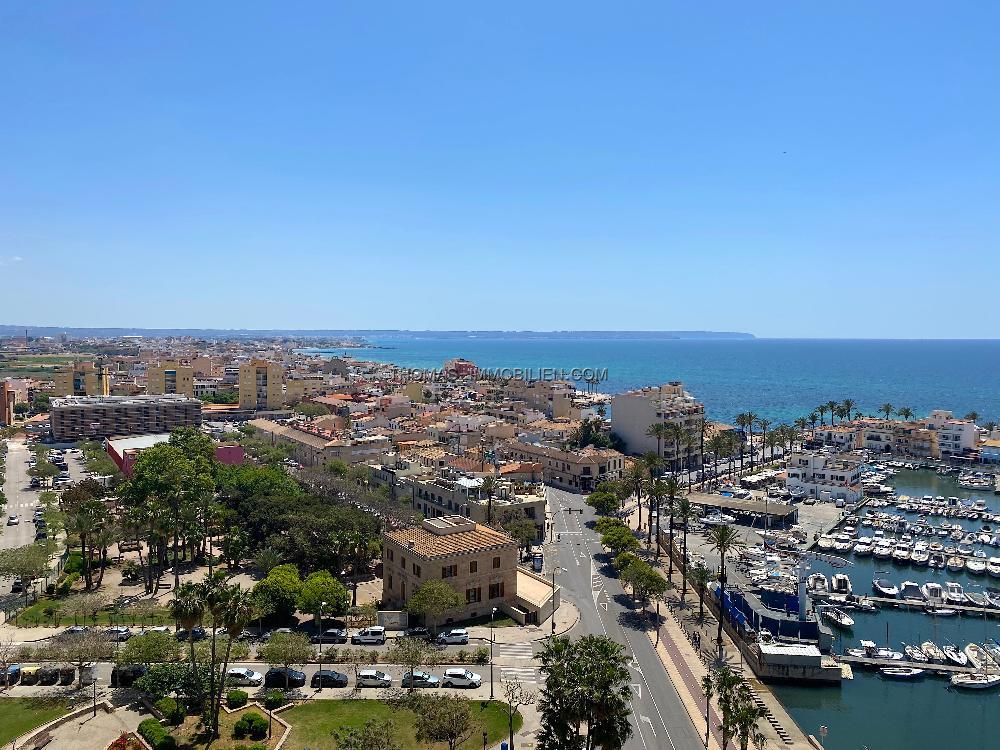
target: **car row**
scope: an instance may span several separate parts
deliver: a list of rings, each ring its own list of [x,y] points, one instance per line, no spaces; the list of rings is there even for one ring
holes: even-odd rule
[[[227,671],[227,683],[234,686],[253,687],[302,688],[306,683],[306,674],[301,671],[284,667],[275,667],[262,674],[249,668],[235,667]],[[456,667],[446,669],[441,677],[419,670],[408,671],[402,675],[401,687],[447,687],[479,688],[483,682],[481,676],[465,668]],[[310,688],[346,687],[349,683],[348,675],[332,669],[319,669],[310,680]],[[357,672],[356,686],[361,687],[391,687],[394,678],[379,669],[362,669]]]

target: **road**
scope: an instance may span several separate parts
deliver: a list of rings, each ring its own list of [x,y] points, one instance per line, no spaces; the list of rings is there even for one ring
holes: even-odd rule
[[[637,615],[605,556],[596,533],[585,524],[596,517],[584,501],[585,497],[548,487],[546,491],[557,537],[554,547],[556,560],[546,559],[546,568],[558,565],[557,583],[562,587],[562,596],[573,601],[581,612],[581,621],[569,635],[576,637],[586,634],[605,635],[624,646],[631,657],[632,717],[633,735],[622,750],[697,750],[704,747],[701,737],[689,717],[653,646],[637,621]]]

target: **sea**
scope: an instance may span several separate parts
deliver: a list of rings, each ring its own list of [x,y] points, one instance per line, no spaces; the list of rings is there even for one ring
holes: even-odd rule
[[[538,374],[606,371],[606,378],[595,388],[611,393],[678,380],[706,406],[707,417],[729,423],[738,414],[749,410],[776,423],[791,422],[810,413],[818,404],[851,398],[863,414],[875,414],[883,403],[909,408],[920,416],[934,409],[948,409],[961,416],[974,411],[981,415],[980,421],[1000,421],[1000,340],[795,340],[791,339],[699,340],[559,338],[476,337],[388,336],[365,337],[374,348],[348,350],[348,354],[359,358],[428,370],[440,369],[446,360],[460,356],[490,370],[513,369]],[[345,354],[344,350],[300,350],[331,356]],[[585,390],[589,386],[581,380],[578,387]]]

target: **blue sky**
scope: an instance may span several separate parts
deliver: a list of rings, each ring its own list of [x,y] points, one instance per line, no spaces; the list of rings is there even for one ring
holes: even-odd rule
[[[0,322],[34,324],[286,328],[712,329],[791,337],[997,337],[1000,215],[1000,5],[981,2],[586,3],[350,2],[88,2],[0,2],[0,250]]]

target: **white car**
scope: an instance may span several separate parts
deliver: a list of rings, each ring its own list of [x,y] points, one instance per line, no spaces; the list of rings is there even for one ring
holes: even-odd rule
[[[386,640],[386,631],[384,626],[370,626],[359,631],[351,636],[351,641],[353,645],[366,644],[384,644]]]
[[[392,677],[382,671],[374,669],[363,669],[358,672],[356,683],[356,687],[390,687],[392,683]]]
[[[262,685],[264,680],[263,674],[248,668],[237,668],[230,668],[226,674],[226,680],[227,684],[235,686],[251,686],[256,687]]]
[[[17,525],[21,522],[17,515],[10,515],[7,520],[7,525],[10,526]]]
[[[467,630],[463,628],[456,628],[440,633],[436,641],[441,644],[451,644],[464,645],[469,643],[469,635]]]
[[[133,636],[132,632],[128,627],[120,626],[113,626],[107,628],[104,632],[105,636],[114,641],[119,642],[123,642],[128,640]]]
[[[482,683],[482,677],[478,674],[463,668],[449,668],[445,670],[441,681],[443,686],[447,688],[453,687],[479,688]]]

